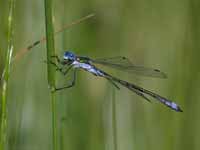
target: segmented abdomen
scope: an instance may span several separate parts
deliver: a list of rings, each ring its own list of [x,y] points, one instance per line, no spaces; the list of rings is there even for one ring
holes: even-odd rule
[[[174,102],[169,100],[168,99],[161,96],[157,94],[143,88],[136,85],[120,79],[113,77],[107,74],[106,73],[106,77],[111,79],[118,83],[119,83],[123,86],[136,93],[136,94],[141,96],[147,100],[149,100],[146,96],[146,95],[150,96],[154,98],[166,106],[176,111],[181,112],[182,112],[181,108]]]

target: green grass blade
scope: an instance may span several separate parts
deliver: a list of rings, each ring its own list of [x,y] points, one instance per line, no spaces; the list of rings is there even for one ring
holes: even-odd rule
[[[7,124],[8,120],[7,115],[7,100],[8,84],[10,71],[11,63],[13,48],[13,25],[14,13],[15,0],[10,0],[9,3],[9,7],[8,24],[8,45],[5,62],[5,65],[2,77],[2,91],[0,108],[1,112],[0,117],[1,122],[0,129],[0,150],[4,150],[6,148],[7,140]]]
[[[47,45],[47,60],[50,61],[51,57],[51,56],[55,55],[54,38],[54,34],[53,34],[54,32],[52,18],[52,0],[45,0],[45,19],[46,29]],[[52,65],[50,64],[48,64],[48,69],[47,67],[48,75],[48,83],[50,87],[54,87],[55,85],[55,71]]]
[[[115,87],[112,87],[112,98],[111,96],[112,102],[112,130],[113,136],[112,134],[113,138],[113,144],[114,150],[118,150],[117,137],[117,123],[116,108],[116,100],[115,96],[116,98],[115,93]]]
[[[54,32],[52,18],[52,0],[45,0],[45,20],[46,28],[47,46],[47,61],[49,61],[51,57],[51,56],[55,55],[54,38]],[[55,71],[52,65],[48,64],[47,63],[48,80],[48,84],[51,90],[51,95],[52,113],[52,134],[53,150],[57,150],[57,133],[56,116],[56,99],[55,94],[52,90],[55,86]]]

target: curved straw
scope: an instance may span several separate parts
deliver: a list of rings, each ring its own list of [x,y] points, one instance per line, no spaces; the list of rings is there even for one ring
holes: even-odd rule
[[[34,47],[42,43],[46,42],[46,38],[45,36],[40,39],[41,40],[36,41],[27,47],[20,50],[14,57],[12,61],[18,60],[19,59],[24,55],[30,50]],[[77,20],[76,20],[69,24],[67,24],[60,29],[55,32],[54,35],[58,35],[57,34],[62,32],[67,29],[73,27],[73,26],[82,22],[96,15],[94,14],[90,14],[88,15],[83,17]]]

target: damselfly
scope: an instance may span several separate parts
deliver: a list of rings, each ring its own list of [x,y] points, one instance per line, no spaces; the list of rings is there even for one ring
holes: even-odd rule
[[[131,72],[147,76],[163,78],[166,78],[166,74],[157,69],[143,67],[134,65],[130,62],[128,58],[124,57],[116,57],[100,59],[92,59],[88,57],[75,55],[73,52],[67,51],[64,54],[63,58],[61,59],[57,56],[53,56],[51,57],[56,59],[56,64],[52,59],[49,63],[57,67],[55,68],[60,71],[63,75],[66,75],[69,71],[69,70],[73,69],[73,79],[71,83],[70,84],[60,88],[55,88],[56,91],[64,89],[73,87],[75,85],[76,77],[76,73],[77,69],[81,69],[89,72],[96,76],[105,78],[106,79],[111,83],[118,89],[120,89],[119,85],[121,85],[134,92],[138,95],[144,98],[145,100],[150,101],[149,97],[151,97],[160,102],[166,106],[178,112],[182,112],[182,109],[174,102],[153,92],[152,92],[134,84],[120,79],[113,76],[96,67],[95,64],[99,64],[119,69],[124,71]]]

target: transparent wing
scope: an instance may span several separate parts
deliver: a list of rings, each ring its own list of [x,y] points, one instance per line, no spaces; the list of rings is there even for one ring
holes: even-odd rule
[[[106,58],[91,60],[94,63],[99,64],[110,67],[114,68],[131,73],[132,73],[145,76],[161,78],[165,78],[167,77],[166,74],[157,69],[145,67],[143,66],[139,66],[132,64],[130,60],[128,58],[120,56],[116,57]]]

